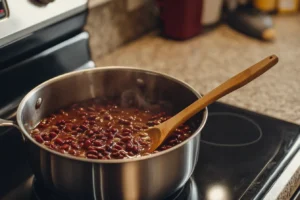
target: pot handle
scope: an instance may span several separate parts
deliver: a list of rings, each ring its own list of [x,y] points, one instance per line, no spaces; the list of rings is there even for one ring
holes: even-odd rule
[[[15,126],[13,127],[19,128],[17,124],[13,121],[12,120],[8,120],[2,119],[0,117],[0,127],[11,126]]]

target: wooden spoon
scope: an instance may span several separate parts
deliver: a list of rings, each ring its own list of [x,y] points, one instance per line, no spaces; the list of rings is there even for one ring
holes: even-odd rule
[[[245,70],[231,78],[214,89],[201,98],[196,101],[174,116],[166,121],[156,126],[150,128],[145,131],[151,139],[151,145],[147,152],[151,153],[160,146],[169,135],[179,126],[185,122],[190,118],[206,107],[220,98],[233,91],[245,85],[253,80],[262,74],[275,65],[278,61],[278,57],[275,55],[271,55]]]

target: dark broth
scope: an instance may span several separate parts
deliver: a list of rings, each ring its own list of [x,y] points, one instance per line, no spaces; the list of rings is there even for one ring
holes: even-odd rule
[[[150,147],[151,141],[147,135],[143,137],[134,137],[141,133],[149,127],[157,125],[167,120],[172,115],[165,110],[161,109],[157,112],[137,108],[133,106],[129,107],[122,107],[115,101],[103,101],[99,99],[92,99],[68,106],[45,118],[31,131],[31,136],[38,142],[49,148],[64,154],[69,154],[80,157],[95,159],[120,159],[140,156],[140,152]],[[172,134],[154,153],[168,149],[180,143],[190,137],[192,133],[190,126],[184,124],[175,130]]]

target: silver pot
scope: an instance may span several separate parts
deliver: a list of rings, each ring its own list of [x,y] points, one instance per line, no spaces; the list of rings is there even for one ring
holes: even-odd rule
[[[206,108],[189,120],[190,125],[194,127],[195,131],[191,137],[182,143],[170,149],[148,156],[131,159],[96,160],[76,157],[70,155],[62,154],[47,148],[37,142],[30,136],[29,132],[42,118],[60,108],[69,104],[96,97],[107,97],[118,96],[127,98],[147,97],[138,102],[142,106],[171,105],[175,113],[179,111],[201,97],[195,90],[183,82],[164,74],[135,68],[123,67],[103,67],[69,73],[56,77],[45,82],[35,88],[24,97],[17,110],[17,123],[0,119],[0,126],[17,126],[22,133],[28,153],[28,157],[35,176],[46,187],[74,199],[90,199],[135,200],[139,199],[148,200],[164,199],[183,186],[190,177],[198,160],[200,133],[207,119],[208,112]]]

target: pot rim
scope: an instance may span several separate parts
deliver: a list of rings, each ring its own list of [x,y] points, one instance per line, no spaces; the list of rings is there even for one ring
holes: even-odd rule
[[[118,163],[124,163],[131,162],[140,161],[157,157],[174,151],[184,145],[195,137],[200,133],[204,126],[207,120],[208,116],[208,110],[206,106],[203,113],[203,118],[200,125],[198,127],[194,132],[188,139],[181,143],[173,147],[163,151],[153,154],[134,158],[122,159],[114,159],[106,160],[83,158],[67,154],[63,154],[54,150],[48,148],[34,140],[34,139],[26,130],[22,121],[22,111],[26,103],[30,98],[36,91],[49,85],[62,79],[68,78],[77,75],[88,73],[95,71],[116,70],[127,70],[138,71],[150,74],[153,74],[161,76],[178,83],[182,85],[186,88],[192,92],[200,99],[203,95],[199,94],[196,90],[186,83],[172,76],[153,70],[144,69],[136,67],[120,66],[105,66],[103,67],[98,67],[90,69],[75,71],[63,74],[52,78],[40,84],[27,93],[20,103],[17,110],[17,118],[16,116],[18,126],[22,133],[26,138],[39,147],[48,152],[67,159],[92,163],[105,163],[109,164]]]

